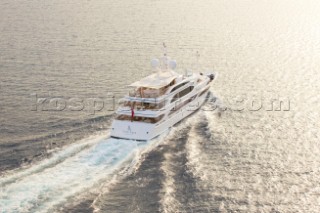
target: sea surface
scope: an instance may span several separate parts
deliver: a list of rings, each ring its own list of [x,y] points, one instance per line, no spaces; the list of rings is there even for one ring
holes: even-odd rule
[[[55,212],[85,212],[163,212],[167,213],[186,212],[320,212],[320,7],[320,2],[315,0],[120,0],[1,0],[0,5],[0,213]],[[128,92],[127,85],[151,73],[150,60],[163,54],[162,42],[166,43],[168,54],[178,62],[177,71],[183,73],[187,70],[199,71],[214,70],[220,74],[210,89],[210,97],[201,109],[154,140],[144,143],[109,138],[111,124],[119,98]],[[196,50],[200,53],[199,66],[195,66]]]

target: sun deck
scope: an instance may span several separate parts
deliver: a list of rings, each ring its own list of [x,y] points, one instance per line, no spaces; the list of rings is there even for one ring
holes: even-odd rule
[[[134,90],[129,92],[129,97],[134,98],[152,99],[157,98],[162,96],[167,93],[168,88],[177,83],[178,80],[182,78],[182,76],[175,72],[171,70],[160,71],[159,69],[159,71],[148,76],[128,86],[134,88],[132,89]]]

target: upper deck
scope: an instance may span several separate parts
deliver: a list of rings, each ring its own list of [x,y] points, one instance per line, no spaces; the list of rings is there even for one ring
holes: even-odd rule
[[[158,104],[171,97],[172,96],[177,92],[195,84],[195,82],[199,83],[199,81],[204,81],[205,77],[198,74],[194,74],[187,76],[176,74],[175,78],[172,78],[173,80],[163,87],[162,87],[158,89],[143,87],[134,87],[132,91],[127,95],[125,96],[123,100],[130,102],[136,102],[151,103]],[[138,85],[136,81],[135,85]],[[130,85],[131,86],[134,84]],[[138,84],[141,85],[143,84]]]
[[[168,85],[175,79],[179,77],[180,75],[172,70],[158,70],[157,72],[145,77],[144,78],[129,85],[131,87],[139,88],[141,87],[151,89],[156,89],[154,90],[160,89]]]
[[[144,78],[139,81],[133,83],[128,87],[133,87],[134,91],[130,92],[129,95],[130,97],[145,98],[157,98],[165,94],[167,90],[170,86],[174,85],[179,77],[181,78],[181,75],[180,75],[172,70],[159,70],[159,71],[148,76]]]

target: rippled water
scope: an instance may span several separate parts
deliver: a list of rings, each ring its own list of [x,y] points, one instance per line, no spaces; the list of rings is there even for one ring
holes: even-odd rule
[[[67,1],[5,0],[0,2],[0,135],[0,212],[213,212],[320,212],[320,112],[320,53],[319,2],[315,0],[227,1],[191,0],[159,1],[107,1]],[[127,92],[126,85],[150,73],[149,60],[160,55],[162,42],[166,42],[169,54],[178,61],[178,72],[184,72],[184,68],[193,67],[195,51],[201,52],[200,63],[203,69],[215,69],[220,75],[210,91],[217,99],[216,103],[222,110],[212,111],[212,102],[208,102],[196,113],[154,141],[144,144],[108,139],[110,124],[114,115],[112,108],[117,99]],[[47,104],[54,98],[60,98],[71,104],[75,97],[83,100],[84,110],[74,111],[70,108],[54,110],[54,105]],[[94,112],[93,101],[98,103],[98,111]],[[42,98],[46,98],[45,104],[35,104]]]

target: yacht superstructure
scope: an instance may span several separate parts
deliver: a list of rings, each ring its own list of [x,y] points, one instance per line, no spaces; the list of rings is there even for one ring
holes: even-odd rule
[[[152,60],[152,65],[156,72],[138,81],[131,84],[132,91],[121,100],[120,106],[116,112],[117,115],[112,124],[111,137],[145,141],[153,139],[201,107],[207,96],[211,83],[215,77],[214,73],[207,74],[197,73],[185,74],[185,75],[175,72],[176,62],[168,58],[165,53],[161,61],[156,59]]]

